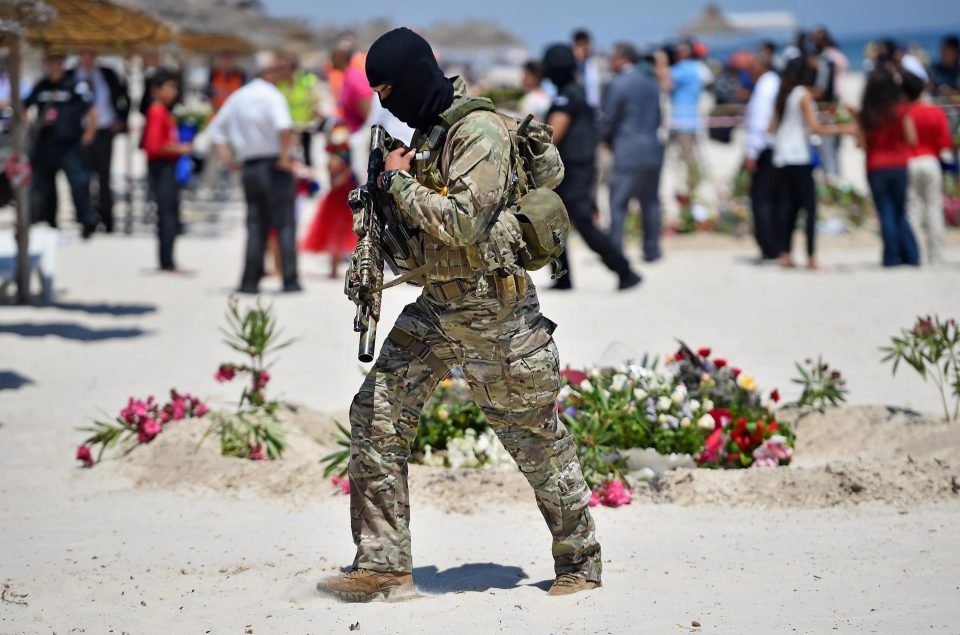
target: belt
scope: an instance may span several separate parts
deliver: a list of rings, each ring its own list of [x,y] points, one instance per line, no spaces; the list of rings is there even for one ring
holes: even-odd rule
[[[501,276],[493,274],[484,274],[478,281],[459,279],[440,282],[428,282],[425,286],[425,292],[434,299],[443,302],[450,302],[461,298],[483,286],[488,288],[488,295],[495,295],[504,304],[512,304],[526,296],[527,283],[525,275],[513,275]]]
[[[252,158],[244,160],[243,165],[253,165],[265,162],[276,162],[279,158],[279,156],[271,156],[269,157],[264,157]]]

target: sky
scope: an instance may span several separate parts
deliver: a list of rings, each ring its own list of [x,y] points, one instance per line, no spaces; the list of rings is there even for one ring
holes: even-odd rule
[[[666,40],[684,23],[701,12],[708,0],[479,0],[442,3],[419,0],[366,0],[350,3],[346,11],[332,3],[297,0],[263,0],[268,12],[275,15],[305,17],[315,26],[332,23],[342,25],[385,16],[398,24],[428,26],[436,22],[477,18],[495,21],[523,38],[532,51],[552,42],[567,39],[574,28],[583,26],[591,31],[601,48],[621,39],[642,44]],[[726,12],[790,10],[802,26],[825,24],[837,35],[896,34],[913,30],[945,30],[960,31],[960,13],[957,0],[798,0],[794,2],[762,0],[722,0],[716,3]]]

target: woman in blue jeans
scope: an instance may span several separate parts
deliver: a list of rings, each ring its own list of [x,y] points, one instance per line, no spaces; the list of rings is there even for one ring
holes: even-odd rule
[[[883,266],[888,267],[903,265],[919,265],[920,259],[918,246],[907,216],[906,197],[908,179],[907,164],[909,157],[909,145],[913,143],[916,135],[912,122],[906,113],[906,105],[894,73],[883,67],[872,73],[868,79],[859,118],[862,142],[866,151],[867,175],[873,199],[879,216],[883,243]]]

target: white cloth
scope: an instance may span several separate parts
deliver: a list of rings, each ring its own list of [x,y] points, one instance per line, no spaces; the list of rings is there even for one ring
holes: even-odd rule
[[[919,234],[918,238],[922,237],[921,254],[925,263],[934,264],[942,262],[945,229],[943,203],[942,174],[939,160],[933,156],[912,157],[908,162],[909,185],[907,195],[908,218],[913,230]]]
[[[117,121],[117,114],[112,102],[112,98],[109,86],[102,71],[96,66],[92,71],[81,66],[76,68],[76,76],[80,79],[85,81],[93,88],[94,102],[93,106],[97,116],[97,128],[102,130],[110,127]]]
[[[282,93],[272,84],[260,78],[256,78],[233,93],[220,109],[206,131],[213,143],[229,145],[238,161],[279,157],[281,147],[280,136],[281,131],[292,129],[293,125],[288,103]]]
[[[775,104],[780,85],[780,79],[778,74],[772,71],[767,71],[758,78],[753,92],[746,106],[744,123],[745,139],[745,156],[750,159],[755,159],[766,149],[773,145],[773,135],[768,131],[775,109]]]
[[[532,114],[536,120],[543,122],[546,121],[546,115],[552,103],[552,98],[545,90],[537,89],[526,93],[521,99],[519,105],[520,115],[525,116]]]
[[[921,61],[914,55],[908,53],[903,55],[901,62],[903,69],[921,79],[925,82],[929,82],[929,76]]]
[[[595,110],[598,111],[600,107],[602,88],[602,78],[597,60],[593,57],[589,57],[584,62],[581,69],[582,75],[581,80],[583,85],[587,103]]]
[[[786,102],[782,119],[778,124],[774,139],[773,150],[773,162],[776,167],[781,167],[791,165],[808,165],[812,163],[812,157],[810,147],[810,135],[804,116],[802,108],[802,99],[807,94],[807,88],[803,86],[797,86],[789,94]]]

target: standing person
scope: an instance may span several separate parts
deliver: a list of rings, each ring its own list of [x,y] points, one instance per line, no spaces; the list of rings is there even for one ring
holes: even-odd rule
[[[557,146],[565,168],[565,177],[556,190],[563,201],[572,223],[590,248],[599,255],[607,268],[619,276],[619,289],[624,290],[635,286],[641,282],[641,277],[631,269],[629,262],[615,243],[595,226],[593,219],[595,206],[592,196],[598,135],[596,117],[593,110],[586,101],[584,90],[576,80],[576,60],[570,47],[564,44],[556,44],[547,49],[543,59],[544,74],[557,88],[558,92],[547,114],[547,122],[554,130],[553,141]],[[559,273],[553,290],[572,290],[572,280],[569,260],[565,250],[559,259]]]
[[[87,82],[66,76],[63,54],[49,53],[45,59],[46,74],[35,86],[24,102],[25,109],[36,108],[35,122],[31,130],[32,146],[30,156],[32,171],[31,208],[33,222],[46,222],[57,228],[58,201],[55,175],[62,169],[69,183],[77,221],[81,225],[83,238],[87,239],[93,234],[96,224],[90,200],[90,173],[83,157],[84,148],[93,142],[97,129],[97,115],[93,108],[94,96]]]
[[[275,53],[263,51],[256,55],[257,77],[229,97],[206,130],[216,150],[224,163],[242,171],[242,180],[247,206],[247,243],[244,269],[239,292],[256,294],[264,272],[264,253],[268,230],[276,227],[279,237],[284,292],[300,292],[297,268],[295,212],[295,188],[292,159],[294,143],[292,118],[286,100],[275,85],[279,78]]]
[[[338,98],[338,103],[341,119],[352,133],[358,132],[363,128],[369,114],[373,92],[367,82],[363,71],[351,63],[355,50],[351,40],[343,39],[335,45],[331,51],[331,63],[334,69],[342,73],[343,77]]]
[[[697,136],[701,126],[699,106],[704,87],[701,64],[693,58],[692,48],[689,43],[684,42],[677,45],[675,51],[675,61],[669,68],[669,73],[658,72],[662,90],[670,94],[671,109],[669,122],[670,140],[678,149],[680,159],[685,168],[686,176],[687,195],[692,197],[697,188],[700,178],[697,156]]]
[[[780,236],[777,223],[776,172],[773,163],[773,136],[770,131],[780,85],[780,77],[773,69],[772,47],[762,46],[755,56],[750,69],[750,75],[754,87],[746,107],[744,123],[744,167],[750,175],[750,195],[755,237],[760,249],[762,260],[774,260],[780,255]]]
[[[818,26],[811,31],[810,40],[816,53],[816,73],[814,85],[811,91],[816,101],[827,106],[829,111],[835,114],[840,104],[840,94],[841,80],[849,65],[847,59],[837,47],[834,39],[826,27]],[[839,148],[840,137],[827,135],[822,139],[819,148],[824,173],[830,182],[840,178]]]
[[[93,141],[87,147],[87,161],[96,177],[97,193],[94,207],[99,220],[108,234],[114,231],[113,196],[111,181],[112,169],[113,143],[116,135],[126,131],[130,108],[130,99],[125,80],[110,67],[97,63],[97,57],[94,51],[84,50],[77,55],[79,63],[72,75],[88,84],[93,92],[97,124],[97,130]]]
[[[340,259],[353,252],[357,242],[352,226],[352,212],[348,202],[348,197],[351,190],[357,186],[357,181],[352,171],[351,165],[349,132],[345,126],[338,125],[330,132],[330,139],[326,146],[330,179],[330,189],[323,197],[307,232],[300,244],[301,251],[316,253],[327,253],[330,257],[330,278],[337,278]]]
[[[781,267],[795,267],[791,256],[792,238],[800,210],[804,209],[806,220],[807,269],[819,269],[815,248],[817,205],[811,149],[811,135],[836,135],[856,131],[854,126],[837,126],[820,124],[817,118],[817,107],[811,92],[814,76],[813,70],[807,59],[801,56],[790,61],[784,71],[776,101],[772,129],[774,133],[772,162],[777,169],[778,214],[780,231],[779,256]]]
[[[932,68],[931,79],[935,91],[938,95],[949,96],[960,93],[960,37],[952,35],[944,38],[940,47],[940,57],[938,61]]]
[[[319,81],[317,76],[300,68],[296,57],[291,54],[286,54],[280,57],[280,80],[276,86],[287,100],[293,123],[299,133],[303,159],[304,163],[308,166],[312,166],[312,141],[313,131],[317,117],[317,109],[319,102],[319,96],[317,90]]]
[[[641,208],[643,233],[643,259],[649,263],[661,258],[660,237],[662,220],[659,197],[659,189],[664,149],[659,137],[659,129],[661,124],[660,93],[657,81],[646,71],[636,66],[638,56],[633,45],[618,42],[613,49],[611,64],[615,75],[608,85],[600,122],[600,139],[613,148],[613,170],[610,183],[611,226],[609,236],[618,250],[623,248],[624,225],[630,200],[637,198]]]
[[[942,153],[953,149],[948,121],[944,109],[923,100],[925,82],[911,73],[904,73],[902,86],[909,103],[906,114],[916,133],[916,142],[910,149],[910,157],[908,161],[908,182],[907,205],[910,224],[915,231],[923,230],[925,237],[926,262],[936,264],[941,263],[944,239],[943,181],[940,159]]]
[[[222,107],[230,96],[244,85],[247,80],[246,73],[238,66],[236,52],[224,52],[219,57],[215,67],[211,69],[206,92],[214,114]]]
[[[151,81],[152,99],[147,112],[142,145],[147,157],[149,182],[157,207],[157,223],[159,246],[159,263],[161,271],[178,272],[174,259],[174,244],[180,222],[180,188],[176,176],[176,164],[179,158],[191,154],[190,143],[180,143],[177,128],[171,109],[179,93],[178,76],[172,70],[160,69],[154,73]]]
[[[511,147],[509,132],[489,100],[468,97],[464,80],[444,78],[427,42],[408,28],[399,28],[382,35],[368,50],[366,73],[383,106],[416,130],[412,149],[400,148],[387,155],[380,184],[394,199],[402,222],[420,230],[416,238],[425,253],[437,255],[436,263],[425,276],[423,295],[403,309],[351,406],[351,456],[349,464],[352,530],[357,552],[351,571],[320,581],[317,589],[348,601],[367,601],[413,591],[407,464],[424,402],[455,365],[461,365],[483,413],[533,488],[541,512],[553,536],[554,582],[548,595],[565,595],[601,586],[602,556],[588,504],[590,493],[580,468],[573,439],[558,416],[555,402],[560,386],[558,351],[551,335],[556,325],[541,314],[535,287],[526,272],[485,260],[480,264],[468,254],[489,248],[501,254],[514,253],[506,222],[493,224],[498,231],[486,231],[510,195]],[[563,176],[555,148],[545,142],[543,156],[552,169],[541,173],[541,187],[553,187]],[[415,153],[444,150],[415,160]],[[437,141],[437,131],[447,129],[446,140]]]
[[[531,114],[539,121],[545,121],[547,112],[550,106],[551,98],[542,86],[543,80],[541,65],[538,61],[532,60],[525,63],[523,69],[522,87],[524,94],[519,107],[520,113],[525,116]]]
[[[880,219],[883,247],[882,266],[919,265],[920,261],[918,245],[908,220],[906,208],[906,194],[908,182],[907,165],[911,146],[915,140],[915,131],[908,130],[909,125],[901,90],[892,71],[884,65],[871,73],[865,86],[859,118],[861,144],[865,147],[867,176],[873,199]]]
[[[597,58],[593,55],[592,44],[592,39],[589,32],[582,28],[574,32],[572,46],[577,62],[579,79],[584,89],[586,101],[595,112],[599,112],[601,102],[602,80]]]

